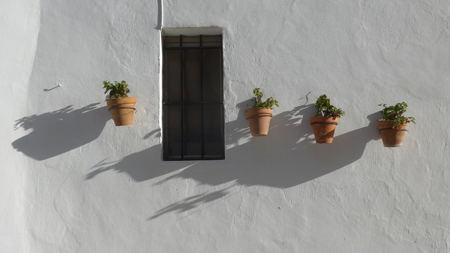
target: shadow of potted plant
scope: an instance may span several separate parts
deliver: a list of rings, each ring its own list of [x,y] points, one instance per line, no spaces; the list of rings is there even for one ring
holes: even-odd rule
[[[270,97],[266,101],[262,101],[263,94],[260,90],[260,88],[254,88],[253,92],[255,96],[256,103],[253,107],[244,111],[245,116],[249,124],[251,134],[256,137],[261,136],[267,136],[268,134],[270,124],[270,120],[272,116],[273,108],[274,105],[278,107],[278,101]]]
[[[127,93],[131,92],[128,86],[128,84],[124,81],[118,82],[114,80],[114,84],[108,81],[103,81],[104,89],[106,89],[105,94],[109,91],[109,97],[106,101],[113,119],[116,126],[132,125],[135,110],[136,98],[134,97],[128,97]]]
[[[329,144],[333,142],[333,140],[335,129],[338,123],[338,118],[345,115],[345,112],[341,109],[334,106],[330,104],[330,99],[324,94],[319,97],[316,102],[315,106],[317,110],[315,117],[310,117],[310,121],[315,137],[316,143],[324,143]]]
[[[14,126],[15,130],[22,128],[27,134],[23,136],[11,143],[14,148],[25,155],[34,159],[40,161],[55,157],[74,150],[96,140],[101,134],[108,120],[108,115],[104,113],[106,106],[96,107],[101,103],[93,103],[81,108],[74,108],[72,104],[60,109],[39,114],[23,117],[17,120]],[[45,143],[45,148],[42,147]]]
[[[378,120],[377,123],[382,140],[385,147],[401,147],[402,145],[406,130],[406,126],[411,122],[415,124],[415,119],[412,117],[406,117],[402,115],[405,113],[408,105],[404,102],[401,103],[398,103],[393,106],[386,106],[386,104],[381,104],[378,106],[382,106],[385,108],[381,111],[382,115],[382,119]]]

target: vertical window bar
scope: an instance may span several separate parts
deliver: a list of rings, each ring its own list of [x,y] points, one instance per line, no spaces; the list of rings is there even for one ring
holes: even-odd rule
[[[225,119],[224,100],[223,89],[223,37],[221,37],[220,59],[220,83],[220,89],[222,92],[221,100],[222,104],[221,109],[222,116],[221,129],[222,143],[223,141],[222,149],[223,159],[225,159],[225,130],[224,132]]]
[[[166,113],[167,109],[167,105],[165,105],[165,102],[168,101],[167,98],[167,92],[165,87],[167,87],[167,61],[164,59],[167,59],[167,51],[163,49],[163,100],[162,108],[163,114],[163,130],[162,134],[163,138],[163,159],[165,159],[168,157],[168,153],[170,153],[166,151],[169,150],[167,147],[166,143],[171,143],[166,139],[170,138],[165,134],[164,133],[168,131],[167,130],[167,125],[168,127],[167,121],[167,117]],[[163,47],[164,49],[164,36],[162,39]]]
[[[184,75],[183,48],[182,50],[183,44],[183,38],[181,34],[180,37],[180,69],[181,81],[180,79],[181,85],[181,115],[182,119],[181,134],[182,138],[181,149],[181,159],[184,159],[185,149],[185,127],[184,102]]]
[[[201,130],[202,134],[201,139],[201,156],[203,160],[204,158],[205,151],[204,124],[204,118],[203,120],[204,114],[204,106],[203,101],[204,103],[203,84],[203,50],[202,39],[202,35],[200,35],[200,79],[201,99]]]

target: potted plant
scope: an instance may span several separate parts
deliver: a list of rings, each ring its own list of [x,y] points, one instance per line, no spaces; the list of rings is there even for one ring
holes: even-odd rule
[[[330,144],[333,140],[335,129],[338,123],[338,118],[345,115],[345,112],[341,109],[334,106],[330,104],[330,98],[329,100],[325,94],[319,97],[316,102],[315,106],[317,110],[315,117],[310,117],[310,122],[312,126],[314,132],[316,143],[325,143]]]
[[[120,126],[131,125],[133,122],[133,118],[135,110],[136,98],[134,97],[128,97],[127,93],[131,92],[129,91],[128,84],[124,81],[118,82],[114,80],[114,84],[108,81],[103,81],[104,89],[106,89],[105,94],[109,91],[109,97],[106,101],[113,119],[116,126]]]
[[[267,136],[269,130],[270,120],[272,116],[273,108],[274,105],[278,107],[278,101],[273,99],[272,97],[268,98],[265,102],[262,101],[263,94],[260,90],[260,88],[254,88],[253,92],[255,96],[256,103],[253,107],[244,111],[247,120],[249,124],[250,129],[252,136]]]
[[[384,108],[381,112],[383,116],[381,117],[383,118],[377,121],[377,125],[382,138],[383,143],[385,147],[401,147],[402,145],[407,125],[411,122],[415,124],[415,119],[412,117],[406,117],[402,115],[406,112],[407,106],[408,105],[404,102],[398,103],[393,106],[386,106],[386,104],[381,104],[378,106],[383,106]]]

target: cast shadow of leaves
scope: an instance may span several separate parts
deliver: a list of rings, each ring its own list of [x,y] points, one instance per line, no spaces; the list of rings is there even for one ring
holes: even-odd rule
[[[221,161],[200,161],[164,162],[161,158],[161,145],[157,145],[143,151],[128,156],[119,161],[108,164],[104,163],[94,166],[94,170],[85,177],[91,179],[100,173],[110,170],[127,173],[136,181],[144,181],[161,177],[167,174],[172,174],[155,183],[161,184],[177,178],[191,179],[203,185],[218,186],[231,183],[235,186],[241,186],[248,187],[257,185],[285,189],[304,183],[330,173],[353,163],[361,158],[368,142],[380,138],[376,128],[377,113],[368,116],[369,125],[341,135],[337,129],[333,144],[315,144],[312,128],[309,123],[309,117],[314,115],[315,111],[314,105],[304,105],[278,114],[272,118],[269,135],[265,137],[251,137],[247,123],[242,112],[248,102],[244,102],[237,105],[240,110],[237,120],[226,123],[226,142],[227,146],[226,159]],[[209,202],[223,197],[228,193],[225,189],[208,194],[194,196],[170,205],[158,211],[150,220],[160,216],[165,213],[179,211],[186,211],[199,205],[203,202]],[[151,134],[160,134],[157,130]]]
[[[176,212],[180,213],[181,212],[188,211],[197,207],[216,200],[226,196],[228,188],[224,189],[205,194],[200,194],[186,198],[186,199],[176,202],[160,210],[154,215],[147,220],[152,220],[157,218],[166,213],[172,212]]]
[[[250,186],[258,185],[279,188],[289,188],[306,182],[322,176],[353,163],[362,157],[367,143],[379,137],[376,127],[376,114],[369,115],[370,125],[339,135],[338,129],[333,144],[315,144],[312,128],[309,123],[309,117],[304,119],[304,115],[314,115],[314,108],[310,106],[300,106],[291,111],[284,112],[273,117],[269,136],[253,138],[244,144],[237,145],[227,150],[225,161],[215,163],[201,162],[189,167],[170,177],[165,179],[165,181],[175,178],[193,179],[204,184],[215,185],[220,185],[228,182],[235,181],[237,185]],[[232,127],[236,130],[230,135],[238,135],[229,138],[230,142],[240,143],[242,139],[248,138],[248,131]]]
[[[14,141],[12,145],[15,149],[36,160],[42,161],[62,154],[86,144],[98,138],[103,129],[110,117],[107,112],[106,107],[96,107],[101,103],[94,103],[78,109],[73,109],[72,105],[63,108],[58,110],[36,115],[26,117],[16,120],[15,129],[21,128],[32,131],[28,134]]]

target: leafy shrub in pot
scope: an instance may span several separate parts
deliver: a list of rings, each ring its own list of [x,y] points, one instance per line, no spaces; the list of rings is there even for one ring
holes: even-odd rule
[[[125,80],[120,82],[114,81],[114,84],[108,81],[104,81],[103,84],[104,84],[105,94],[109,91],[109,97],[106,101],[113,119],[116,126],[132,125],[135,110],[136,98],[134,97],[127,97],[130,90]]]
[[[278,101],[271,97],[264,101],[262,100],[263,94],[260,90],[260,88],[256,88],[252,91],[255,96],[256,103],[253,107],[244,111],[247,120],[249,124],[250,129],[252,136],[267,136],[268,134],[270,124],[270,120],[272,116],[273,108],[274,105],[278,107]]]
[[[319,97],[316,102],[315,106],[317,110],[315,117],[310,117],[310,122],[312,126],[314,132],[316,143],[325,143],[330,144],[333,140],[335,129],[338,123],[338,118],[345,115],[345,112],[341,109],[334,106],[330,104],[330,99],[324,94]]]
[[[386,104],[381,104],[378,106],[382,106],[385,108],[381,111],[382,115],[382,119],[377,121],[377,125],[383,141],[384,147],[401,147],[402,145],[406,130],[406,126],[411,122],[415,124],[415,119],[412,117],[407,117],[403,116],[407,109],[407,105],[404,101],[396,104],[392,106],[386,106]]]

